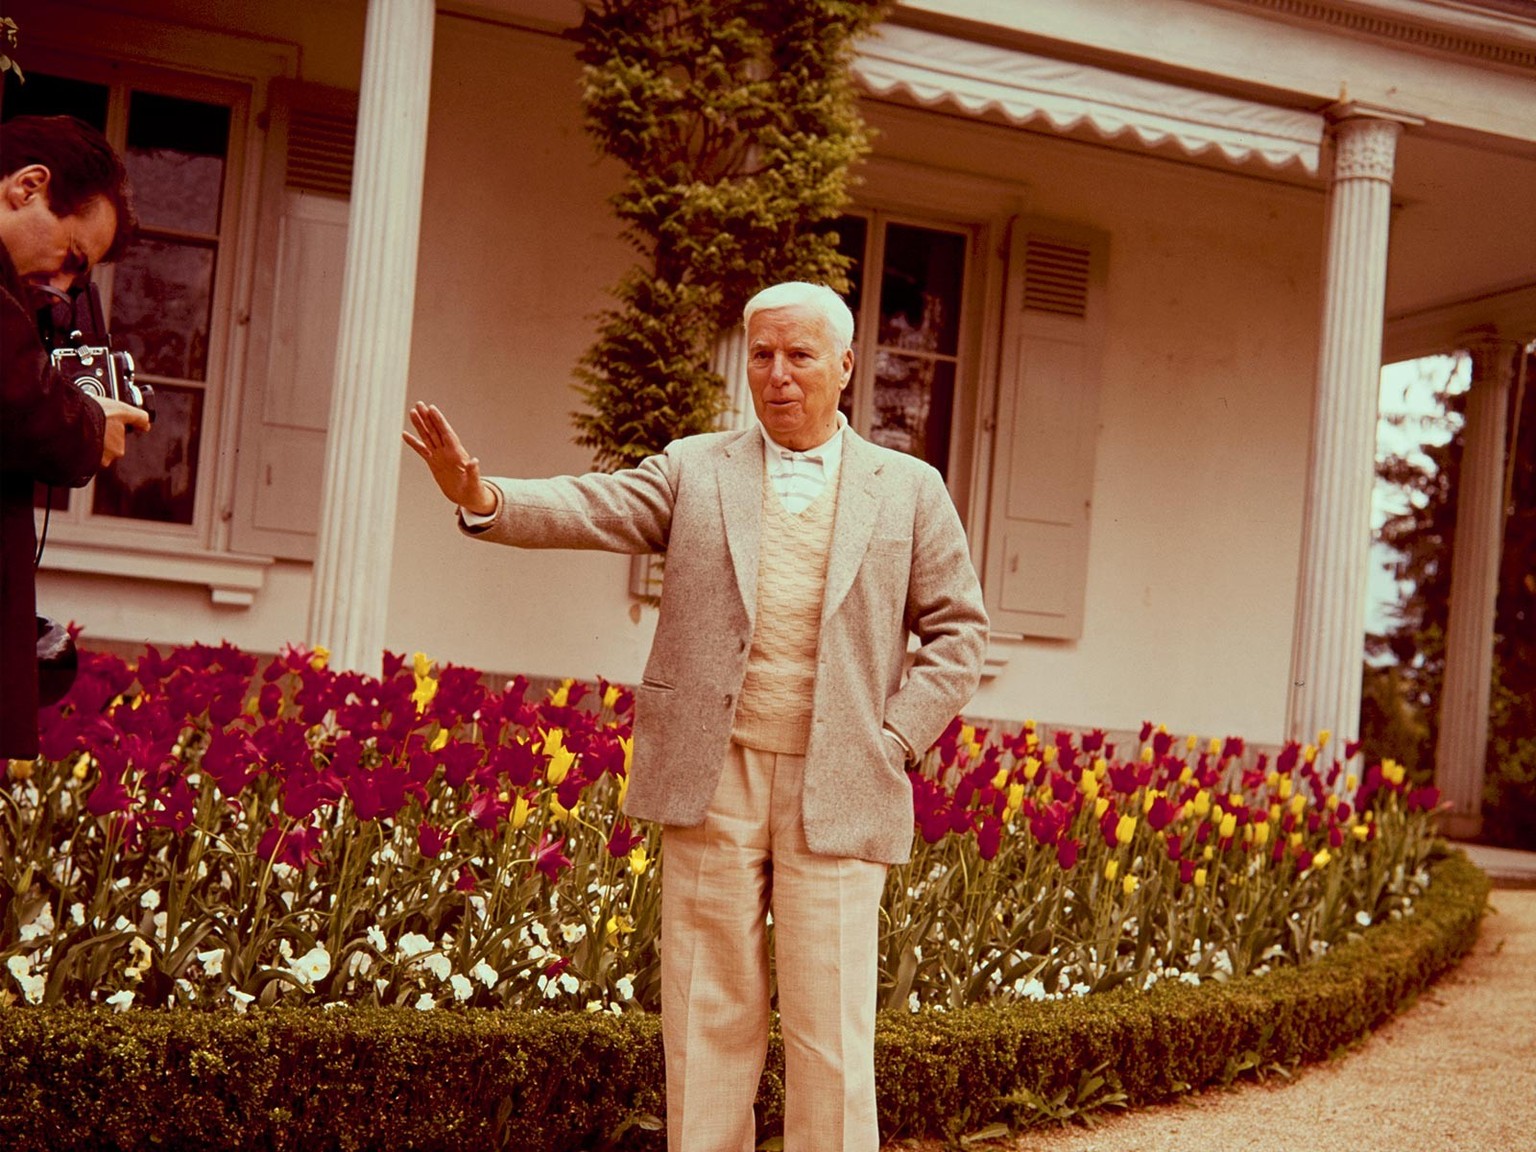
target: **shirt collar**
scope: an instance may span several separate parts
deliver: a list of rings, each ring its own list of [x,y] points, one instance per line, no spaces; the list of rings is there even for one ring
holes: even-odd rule
[[[777,462],[803,458],[820,462],[828,475],[832,474],[840,462],[844,440],[843,431],[848,425],[845,417],[841,411],[836,413],[837,428],[828,440],[808,451],[801,452],[784,447],[772,438],[760,422],[758,426],[762,433],[766,453],[770,461]]]

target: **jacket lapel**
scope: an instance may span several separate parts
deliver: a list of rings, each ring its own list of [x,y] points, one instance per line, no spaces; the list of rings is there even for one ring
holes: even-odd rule
[[[881,499],[878,478],[882,465],[878,454],[848,427],[844,432],[844,446],[839,479],[838,501],[828,566],[822,615],[823,623],[831,618],[849,592],[862,564],[875,528]]]
[[[725,445],[718,475],[722,520],[740,594],[749,622],[755,623],[756,598],[765,468],[761,433],[755,426]]]

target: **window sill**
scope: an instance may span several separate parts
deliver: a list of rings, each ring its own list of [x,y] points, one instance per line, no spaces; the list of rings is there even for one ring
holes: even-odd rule
[[[267,571],[274,562],[273,558],[208,552],[157,552],[114,545],[91,545],[55,540],[48,541],[41,566],[45,570],[205,585],[215,606],[250,608],[264,585]]]

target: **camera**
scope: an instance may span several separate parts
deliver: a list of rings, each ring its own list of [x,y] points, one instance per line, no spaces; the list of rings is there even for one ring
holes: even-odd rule
[[[121,401],[145,410],[153,423],[155,414],[153,389],[149,385],[135,383],[135,364],[130,353],[113,349],[103,321],[99,294],[94,284],[90,284],[74,296],[46,289],[56,300],[39,315],[39,328],[56,370],[87,394]]]
[[[121,401],[146,410],[153,421],[154,415],[152,386],[135,384],[135,369],[131,354],[125,351],[113,351],[109,344],[93,345],[77,331],[70,334],[70,340],[80,340],[75,346],[59,346],[50,353],[54,367],[77,387],[87,394]]]

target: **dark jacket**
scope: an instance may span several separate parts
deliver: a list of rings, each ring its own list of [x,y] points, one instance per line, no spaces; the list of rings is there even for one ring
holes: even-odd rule
[[[0,717],[0,757],[29,758],[36,755],[38,694],[35,652],[36,644],[34,559],[36,536],[33,503],[34,480],[58,486],[79,487],[98,471],[106,422],[103,410],[52,369],[37,331],[34,312],[8,252],[0,244],[0,553]]]

